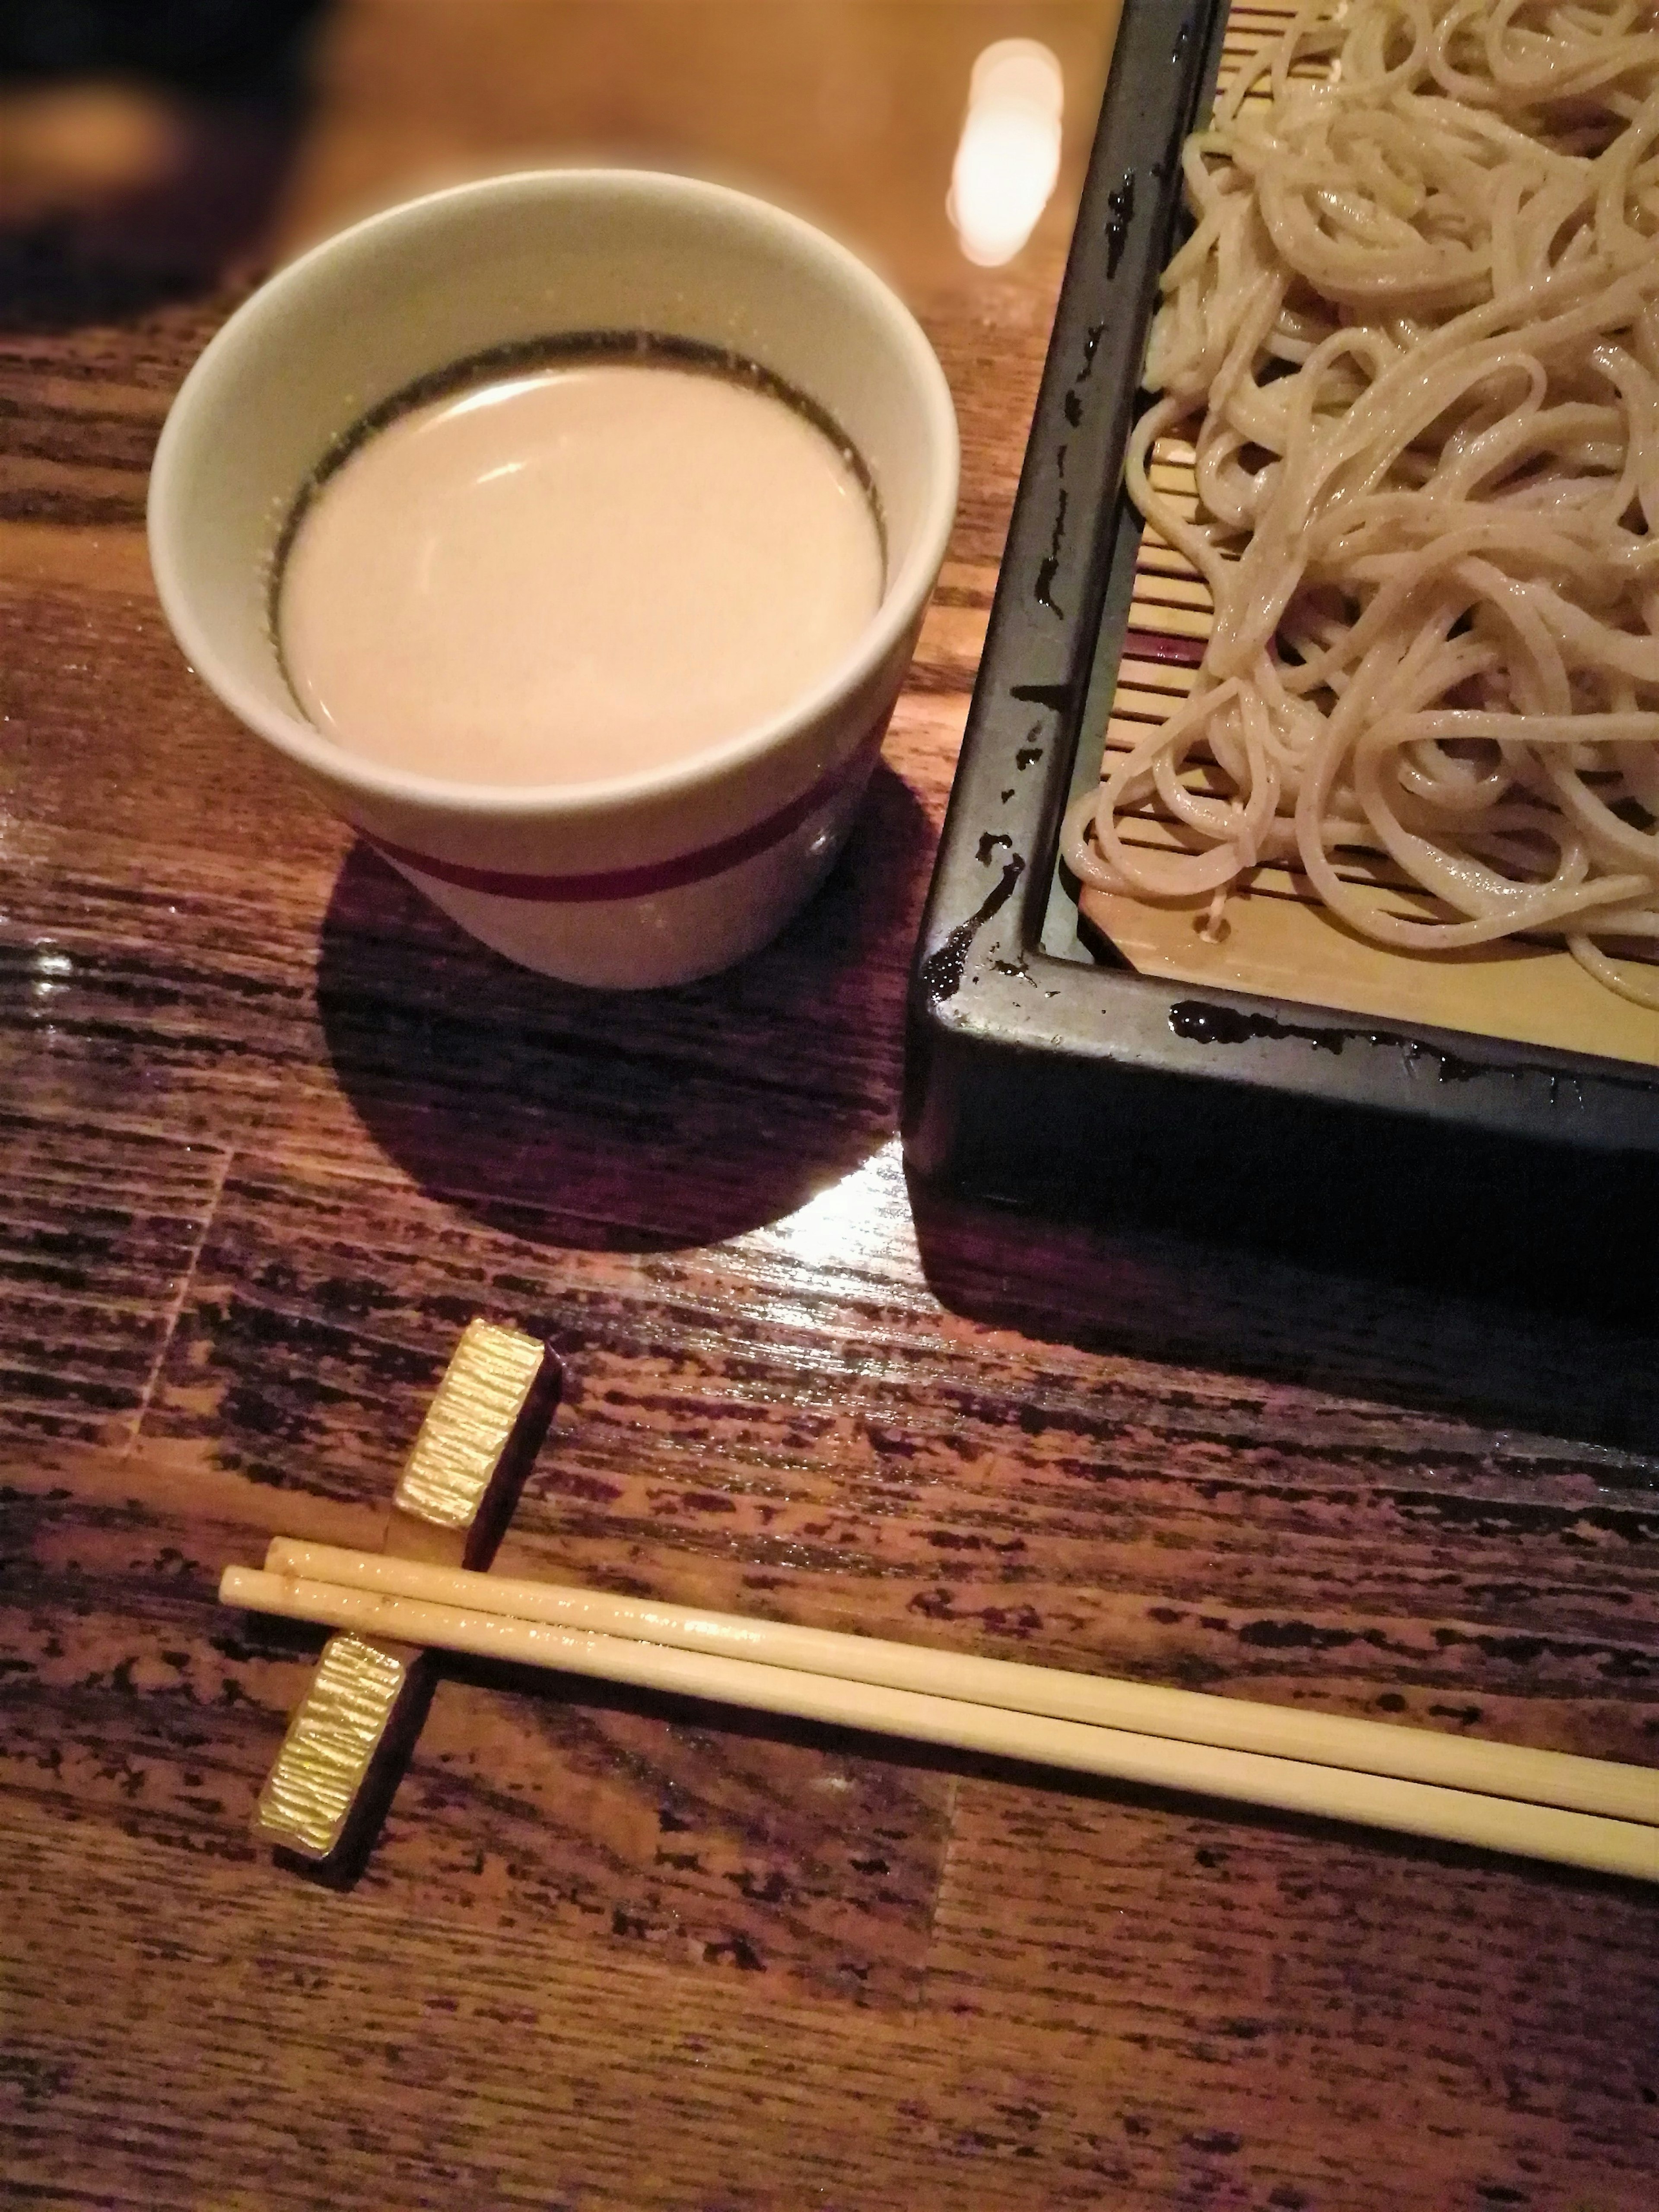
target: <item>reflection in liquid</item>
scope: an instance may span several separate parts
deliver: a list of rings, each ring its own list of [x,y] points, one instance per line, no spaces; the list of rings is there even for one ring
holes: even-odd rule
[[[965,258],[981,266],[996,266],[1011,259],[1027,241],[1054,189],[1060,166],[1064,81],[1059,62],[1048,49],[1032,40],[1012,40],[995,43],[981,53],[972,70],[968,111],[956,155],[947,208]]]

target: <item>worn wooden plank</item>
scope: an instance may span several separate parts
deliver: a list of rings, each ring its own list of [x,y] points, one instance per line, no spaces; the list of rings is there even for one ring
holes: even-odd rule
[[[67,1437],[123,1448],[135,1432],[220,1186],[228,1157],[216,1148],[78,1121],[27,1116],[0,1106],[0,1435]],[[61,961],[52,950],[37,946],[29,963],[29,993],[47,1018],[61,979]]]
[[[1526,1899],[1452,1867],[1437,1872],[1439,1962],[1401,1964],[1401,1928],[1422,1923],[1423,1889],[1352,1846],[1340,1880],[1327,1879],[1328,1838],[1299,1838],[1283,1856],[1212,1834],[1191,1811],[1048,1801],[1014,1792],[1008,1794],[1020,1875],[1037,1843],[1055,1882],[1042,1899],[1009,1887],[979,1921],[946,1908],[941,1954],[970,1954],[966,1987],[941,1970],[933,2002],[915,2014],[810,2002],[763,1974],[685,1976],[537,1923],[482,1928],[425,1904],[265,1883],[255,1869],[198,1851],[172,1863],[169,1916],[155,1917],[149,1847],[108,1832],[6,1816],[6,1881],[38,1886],[40,1944],[14,1986],[29,2006],[12,2055],[19,2114],[11,2177],[56,2204],[189,2203],[214,2146],[220,2203],[319,2207],[349,2194],[435,2207],[461,2191],[501,2204],[772,2208],[811,2192],[837,2205],[997,2208],[1234,2204],[1294,2212],[1595,2203],[1608,2212],[1645,2212],[1654,2107],[1641,2060],[1642,1956],[1614,1967],[1611,2016],[1638,2033],[1615,2072],[1605,2069],[1601,1962],[1647,1924],[1624,1894],[1586,1885],[1569,1944],[1553,1881],[1544,1949],[1528,1954]],[[974,1838],[963,1878],[1007,1874]],[[1480,1996],[1499,1986],[1513,2013],[1494,2019]],[[1075,2004],[1085,1981],[1098,2000],[1079,2027]],[[76,1883],[75,1909],[62,1908],[58,1870]]]
[[[467,2200],[537,2207],[721,2208],[751,2212],[815,2197],[830,2204],[1008,2212],[1098,2205],[1127,2184],[1193,2207],[1215,2156],[1140,2126],[1134,2046],[950,2017],[882,2014],[793,2000],[762,1978],[678,1977],[653,1962],[610,1958],[538,1929],[482,1931],[434,1914],[307,1887],[276,1893],[205,1854],[178,1863],[175,1916],[160,1925],[148,1914],[145,1856],[127,1840],[70,1829],[58,1844],[85,1902],[42,1923],[43,1948],[20,1986],[32,2015],[15,2056],[21,2158],[10,2170],[30,2197],[66,2206],[190,2202],[204,2142],[224,2147],[219,2204],[312,2208],[351,2197],[427,2208]],[[36,1881],[52,1863],[44,1833],[9,1820],[7,1867]],[[89,2027],[76,2038],[57,2024],[77,2006]],[[44,2006],[48,1974],[65,2008]]]
[[[1659,1993],[1650,1900],[1618,1882],[1538,1881],[1535,1870],[1455,1850],[1302,1825],[1220,1818],[1182,1802],[1073,1791],[1066,1799],[1001,1778],[963,1783],[930,1968],[929,1998],[971,2021],[1066,2026],[1137,2053],[1116,2075],[1126,2165],[1152,2163],[1171,2203],[1298,2207],[1596,2205],[1636,2211],[1648,2202],[1659,2140],[1659,2107],[1649,2027]]]

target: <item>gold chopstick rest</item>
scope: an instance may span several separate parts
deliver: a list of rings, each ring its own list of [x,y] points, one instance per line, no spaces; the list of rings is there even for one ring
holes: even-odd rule
[[[381,1547],[384,1555],[447,1568],[486,1565],[556,1402],[561,1370],[545,1345],[518,1331],[476,1319],[467,1324],[426,1414],[398,1480]],[[429,1688],[425,1652],[419,1645],[346,1631],[330,1638],[258,1800],[252,1826],[260,1839],[313,1863],[334,1859],[355,1832],[375,1826],[395,1785],[403,1753],[418,1729]]]
[[[292,1718],[278,1757],[258,1798],[254,1827],[263,1838],[313,1859],[328,1858],[341,1844],[360,1792],[407,1688],[416,1652],[343,1632],[330,1638],[304,1699]]]
[[[466,1328],[422,1423],[394,1493],[394,1507],[417,1522],[448,1530],[468,1531],[476,1521],[547,1356],[544,1345],[520,1333],[474,1319]]]

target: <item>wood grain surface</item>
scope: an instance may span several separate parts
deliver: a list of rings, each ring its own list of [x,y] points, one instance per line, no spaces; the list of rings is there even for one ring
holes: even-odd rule
[[[301,88],[202,105],[143,88],[0,84],[0,132],[39,157],[0,169],[0,2205],[230,2212],[512,2205],[549,2212],[1182,2207],[1182,2212],[1654,2212],[1659,2181],[1659,1897],[1631,1885],[464,1662],[448,1662],[379,1844],[354,1881],[308,1880],[253,1844],[252,1806],[321,1637],[218,1608],[217,1573],[278,1532],[373,1543],[401,1459],[462,1323],[477,1311],[547,1337],[567,1365],[567,1392],[500,1557],[505,1570],[1659,1765],[1659,1371],[1650,1327],[1291,1263],[1213,1239],[1021,1217],[907,1187],[896,1139],[905,972],[974,675],[1110,33],[1108,0],[346,0],[321,16]],[[140,527],[149,451],[179,377],[261,266],[336,219],[430,176],[595,149],[742,177],[853,235],[897,276],[939,349],[961,411],[965,485],[957,536],[863,819],[829,887],[775,945],[726,977],[634,1000],[551,985],[477,948],[299,793],[185,669],[151,596]],[[944,202],[973,55],[1006,34],[1043,38],[1067,76],[1063,176],[1031,245],[998,270],[959,258]],[[180,212],[229,175],[212,224]],[[167,173],[109,181],[118,154]]]

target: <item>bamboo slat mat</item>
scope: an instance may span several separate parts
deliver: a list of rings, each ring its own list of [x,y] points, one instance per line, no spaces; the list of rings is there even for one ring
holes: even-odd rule
[[[1328,914],[1295,871],[1264,867],[1230,898],[1220,938],[1206,933],[1209,899],[1155,903],[1084,887],[1081,911],[1141,973],[1338,1009],[1659,1066],[1659,1012],[1632,1005],[1596,983],[1559,946],[1515,940],[1458,955],[1414,955],[1389,950],[1358,937]],[[1191,689],[1213,620],[1209,588],[1187,560],[1149,527],[1143,533],[1129,618],[1103,745],[1106,759],[1142,740]],[[1222,47],[1221,84],[1280,34],[1297,11],[1279,0],[1232,9]],[[1152,480],[1191,514],[1197,507],[1191,445],[1165,438],[1154,448]],[[1427,915],[1428,904],[1391,876],[1381,859],[1371,870],[1358,859],[1342,872],[1396,912]],[[1127,834],[1132,842],[1174,845],[1175,832],[1154,814],[1142,811]]]

